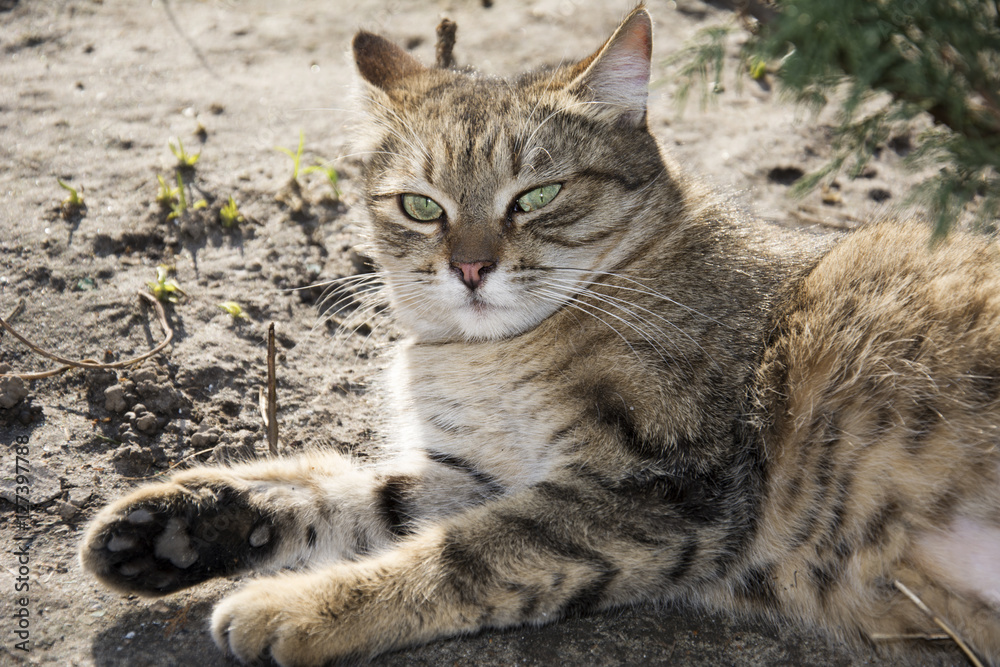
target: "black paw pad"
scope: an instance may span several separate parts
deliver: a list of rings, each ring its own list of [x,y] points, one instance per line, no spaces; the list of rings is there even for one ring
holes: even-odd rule
[[[250,503],[245,493],[228,488],[202,488],[176,493],[168,497],[146,499],[129,506],[95,533],[86,548],[85,560],[100,578],[117,588],[147,594],[166,594],[215,577],[224,576],[248,569],[265,561],[272,553],[278,541],[278,529],[273,516]]]

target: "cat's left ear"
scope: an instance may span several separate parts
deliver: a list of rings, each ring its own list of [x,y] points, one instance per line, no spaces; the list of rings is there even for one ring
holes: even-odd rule
[[[353,55],[360,74],[370,84],[388,93],[407,78],[424,72],[428,69],[421,63],[397,45],[381,36],[362,30],[357,33],[352,42]]]
[[[625,122],[636,126],[645,123],[652,41],[652,28],[650,16],[644,6],[640,5],[630,13],[600,49],[577,66],[584,69],[569,85],[569,90],[578,96],[591,101],[619,108]]]

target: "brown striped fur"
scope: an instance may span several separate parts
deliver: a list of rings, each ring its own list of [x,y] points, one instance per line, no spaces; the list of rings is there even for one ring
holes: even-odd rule
[[[549,621],[568,614],[650,599],[683,599],[716,608],[801,622],[860,644],[874,634],[932,633],[935,629],[893,584],[898,579],[954,623],[986,661],[1000,660],[1000,260],[996,242],[957,232],[939,244],[917,223],[880,222],[839,240],[781,230],[744,216],[683,175],[650,135],[644,118],[651,38],[649,14],[639,6],[597,52],[578,63],[506,80],[425,67],[385,39],[362,31],[353,43],[367,103],[365,195],[371,218],[368,242],[396,320],[404,332],[385,383],[397,456],[381,467],[359,466],[334,453],[183,472],[117,501],[96,516],[80,548],[83,565],[115,589],[155,596],[235,571],[301,570],[259,579],[217,605],[212,629],[219,646],[247,663],[269,655],[280,665],[323,665],[477,629]],[[403,211],[407,193],[438,202],[442,217],[421,223]],[[562,186],[553,200],[533,211],[515,205],[522,195],[548,183]],[[898,641],[883,645],[920,651],[920,644]]]

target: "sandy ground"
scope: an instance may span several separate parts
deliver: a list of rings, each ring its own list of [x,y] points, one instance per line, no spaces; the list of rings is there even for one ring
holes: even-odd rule
[[[359,26],[384,32],[432,63],[435,25],[445,13],[458,23],[458,63],[501,75],[590,52],[614,27],[631,0],[495,0],[491,9],[474,0],[406,1],[117,0],[0,0],[0,314],[34,343],[68,357],[123,361],[146,351],[163,338],[154,314],[138,297],[161,264],[173,265],[185,297],[167,309],[175,340],[166,350],[132,369],[76,372],[24,384],[0,379],[0,565],[0,664],[131,665],[229,664],[213,647],[206,623],[213,601],[240,584],[234,578],[155,601],[127,598],[104,590],[81,571],[74,557],[82,527],[100,506],[171,466],[266,451],[256,395],[263,381],[266,323],[278,323],[279,423],[285,452],[325,445],[376,456],[377,405],[367,388],[378,363],[375,350],[391,341],[392,331],[379,320],[353,334],[322,314],[322,290],[308,285],[363,270],[363,260],[351,251],[359,219],[356,158],[350,156],[353,71],[345,55],[351,35]],[[766,85],[729,85],[706,110],[692,104],[679,118],[664,60],[701,26],[730,19],[726,11],[694,1],[649,0],[657,31],[650,127],[684,164],[762,215],[784,223],[841,228],[899,199],[912,179],[900,171],[898,153],[889,146],[863,177],[795,201],[787,197],[788,183],[799,173],[817,168],[829,153],[829,130],[821,122],[784,105]],[[543,629],[520,629],[446,641],[381,658],[384,665],[526,664],[859,665],[878,661],[786,627],[733,621],[690,610],[639,608],[563,622]],[[169,210],[157,202],[158,176],[176,186],[170,140],[201,156],[184,178],[188,204],[203,199],[207,205],[168,221]],[[300,176],[301,197],[288,189],[293,163],[274,147],[295,148],[302,132],[305,165],[327,160],[339,173],[340,200],[321,173]],[[0,362],[21,374],[54,366],[5,334],[0,341]],[[14,505],[18,465],[29,467],[32,513],[24,524]],[[219,210],[232,195],[246,220],[227,230],[219,223]],[[57,178],[81,191],[86,209],[66,210]],[[18,649],[16,609],[28,609],[28,652]],[[29,591],[19,590],[17,550],[26,551]],[[240,303],[246,317],[237,320],[217,306],[227,300]],[[944,651],[940,664],[963,664],[956,654]]]

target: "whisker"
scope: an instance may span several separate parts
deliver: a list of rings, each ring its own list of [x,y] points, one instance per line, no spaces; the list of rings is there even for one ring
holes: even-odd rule
[[[371,272],[373,273],[355,274],[313,283],[303,286],[291,288],[283,288],[278,291],[285,292],[291,292],[323,287],[333,286],[356,281],[382,279],[384,275],[380,272]]]
[[[615,314],[596,305],[582,300],[574,296],[543,290],[543,292],[551,296],[560,297],[564,299],[563,303],[589,307],[594,309],[619,321],[631,329],[651,346],[658,354],[663,362],[666,363],[667,359],[663,357],[663,352],[673,359],[669,352],[662,348],[652,336],[637,325]],[[626,342],[634,353],[635,351],[631,344],[626,339]],[[624,336],[616,330],[617,333],[625,340]],[[642,359],[636,352],[636,356],[642,361]]]
[[[642,306],[622,298],[607,294],[601,294],[588,288],[582,292],[607,304],[612,305],[639,319],[638,314],[622,306],[622,304],[642,311],[664,322],[693,343],[712,363],[718,370],[722,370],[712,355],[692,336],[680,326],[658,313]],[[552,278],[557,282],[574,284],[573,281]],[[666,334],[658,328],[654,327],[659,333]],[[683,349],[675,343],[673,344],[679,349]],[[685,360],[691,365],[685,354]],[[602,283],[590,283],[601,285]],[[614,286],[617,290],[620,286]]]
[[[554,117],[559,114],[579,106],[600,105],[618,107],[623,107],[624,105],[601,101],[592,100],[594,101],[580,101],[565,105],[557,109],[551,113],[538,125],[525,142],[525,146],[533,146],[533,141],[538,132]]]
[[[631,288],[626,286],[614,285],[619,289],[639,292],[651,296],[655,296],[705,319],[728,329],[735,328],[665,295],[644,285],[638,280],[629,277],[619,272],[611,272],[588,269],[579,269],[567,267],[532,267],[537,270],[544,271],[558,271],[584,273],[588,273],[618,278],[639,286],[644,289]],[[602,284],[592,281],[596,284]]]
[[[540,294],[543,299],[580,312],[600,322],[612,330],[629,348],[641,362],[642,358],[634,348],[629,340],[611,324],[598,316],[594,313],[587,310],[571,300],[567,301],[559,296]]]

